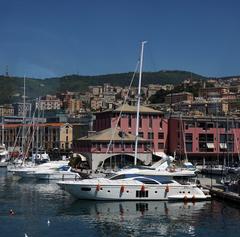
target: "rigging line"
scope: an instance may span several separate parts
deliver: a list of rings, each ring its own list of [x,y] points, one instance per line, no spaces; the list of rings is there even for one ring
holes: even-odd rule
[[[233,131],[234,137],[234,143],[236,143],[236,146],[237,150],[238,160],[240,161],[239,147],[238,144],[237,139],[237,135],[235,129],[237,126],[236,127],[236,122],[233,117],[232,120]],[[233,147],[232,154],[234,150],[234,149]]]
[[[31,144],[33,140],[35,130],[34,123],[34,119],[36,111],[36,107],[35,109],[32,116],[32,120],[29,125],[28,130],[26,135],[27,135],[26,137],[30,136],[31,132],[31,125],[33,125],[32,134],[30,138],[30,140],[27,140],[27,138],[25,138],[25,144],[26,142],[27,141],[27,144],[25,153],[28,154]],[[26,154],[23,158],[21,165],[23,165],[25,161],[26,158]]]
[[[183,124],[182,115],[182,113],[180,113],[181,127],[182,131],[183,145],[184,152],[185,156],[186,162],[188,162],[188,157],[186,147],[186,145],[185,134],[186,136]]]
[[[131,81],[127,90],[127,93],[125,97],[124,98],[124,99],[121,110],[120,111],[118,118],[113,131],[110,142],[109,142],[106,153],[104,154],[108,154],[108,153],[112,144],[113,139],[118,126],[119,121],[122,115],[123,109],[123,107],[126,102],[128,98],[131,87],[133,83],[133,81],[137,72],[140,61],[141,60],[138,60],[136,65],[134,73],[131,79]],[[102,168],[104,164],[104,161],[101,166]]]

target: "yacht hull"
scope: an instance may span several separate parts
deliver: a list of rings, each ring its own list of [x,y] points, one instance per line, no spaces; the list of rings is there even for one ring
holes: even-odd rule
[[[75,179],[79,179],[79,175],[77,173],[73,173],[67,172],[69,173],[65,172],[67,173],[36,173],[34,174],[36,179],[45,180],[65,180],[69,179],[73,180]]]
[[[94,184],[96,185],[79,184],[79,182],[73,182],[69,183],[65,182],[59,182],[58,184],[65,190],[71,194],[79,199],[102,200],[164,200],[194,200],[206,200],[207,196],[198,188],[196,186],[188,185],[171,186],[163,185],[145,185],[143,190],[143,185],[106,185],[108,184],[102,185]]]

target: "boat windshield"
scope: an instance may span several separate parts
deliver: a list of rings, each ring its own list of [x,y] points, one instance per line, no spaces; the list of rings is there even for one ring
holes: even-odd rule
[[[120,174],[122,175],[116,175],[112,177],[108,178],[111,180],[117,180],[121,179],[130,178],[125,176],[128,176],[124,174]]]
[[[142,177],[138,177],[133,180],[135,180],[139,181],[145,184],[159,184],[157,181],[150,179]]]
[[[129,178],[138,178],[145,179],[143,178],[150,180],[156,181],[158,183],[167,184],[165,183],[170,183],[172,182],[172,178],[167,176],[148,175],[143,175],[139,176],[138,174],[121,174],[108,178],[111,180],[117,180]],[[140,180],[139,180],[139,181],[143,182]]]
[[[61,166],[61,167],[57,169],[60,171],[68,171],[70,167],[71,166],[66,165],[65,166]]]

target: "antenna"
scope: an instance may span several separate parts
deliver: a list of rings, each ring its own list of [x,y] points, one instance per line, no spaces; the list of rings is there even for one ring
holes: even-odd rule
[[[9,74],[8,65],[6,65],[5,77],[9,77]]]

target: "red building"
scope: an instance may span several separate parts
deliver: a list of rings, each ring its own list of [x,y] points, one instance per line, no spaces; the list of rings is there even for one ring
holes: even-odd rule
[[[89,136],[79,139],[74,142],[74,152],[79,152],[86,156],[90,162],[90,166],[95,169],[99,164],[111,156],[126,155],[134,157],[136,125],[136,106],[123,105],[125,106],[120,107],[113,111],[107,111],[96,113],[96,119],[94,125],[94,130],[97,132]],[[167,119],[164,119],[162,112],[146,107],[142,106],[140,107],[139,130],[139,136],[138,157],[143,163],[148,164],[152,161],[152,153],[163,152],[167,152],[167,144],[168,124]],[[110,150],[109,149],[110,154],[107,153],[107,147],[111,140],[114,141]]]
[[[168,124],[168,120],[163,117],[163,112],[144,106],[140,106],[139,129],[139,137],[148,140],[150,147],[153,152],[162,151],[162,152],[167,151],[167,144]],[[95,123],[93,128],[97,131],[112,127],[113,128],[117,127],[119,129],[131,134],[135,135],[136,127],[136,106],[125,105],[122,107],[120,107],[113,111],[109,111],[97,113]]]
[[[173,117],[169,119],[169,135],[168,154],[173,154],[175,151],[178,156],[185,158],[186,156],[192,160],[196,160],[202,163],[203,159],[210,160],[220,161],[220,163],[232,163],[238,159],[239,150],[240,146],[240,123],[237,118],[219,117]]]

